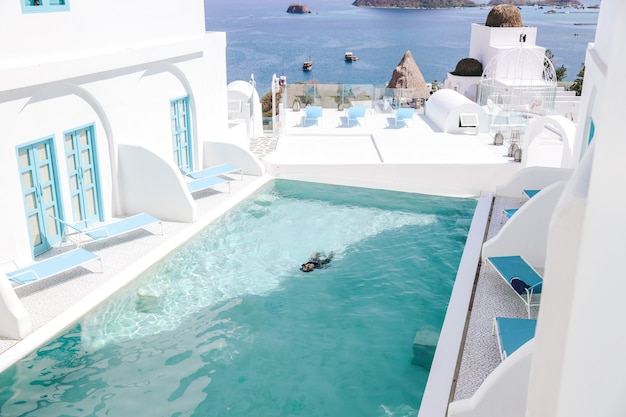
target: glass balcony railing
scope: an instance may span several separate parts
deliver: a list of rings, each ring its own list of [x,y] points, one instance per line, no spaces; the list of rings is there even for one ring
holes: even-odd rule
[[[384,112],[388,110],[403,107],[410,107],[421,109],[426,98],[425,93],[412,89],[395,89],[375,86],[370,84],[290,84],[283,87],[281,100],[284,108],[298,110],[308,105],[312,105],[341,110],[354,106],[359,106]]]

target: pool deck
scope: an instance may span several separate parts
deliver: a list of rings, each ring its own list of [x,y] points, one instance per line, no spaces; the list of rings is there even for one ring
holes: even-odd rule
[[[269,176],[259,177],[244,175],[242,180],[231,182],[231,190],[210,190],[197,196],[199,219],[196,223],[164,222],[165,234],[161,235],[158,226],[106,241],[87,244],[86,248],[102,257],[103,273],[91,272],[89,265],[16,291],[33,320],[35,332],[20,342],[0,338],[0,371],[62,330],[154,262],[164,256],[208,224],[234,206],[273,177]],[[299,127],[296,117],[280,139],[268,137],[253,141],[249,146],[259,157],[305,165],[317,162],[333,160],[357,164],[366,161],[394,160],[409,164],[471,160],[479,164],[483,158],[493,162],[495,158],[502,159],[502,148],[490,147],[487,135],[453,137],[439,134],[437,141],[427,133],[434,130],[429,126],[420,126],[423,120],[417,120],[415,127],[389,128],[387,115],[369,119],[367,128],[355,127],[347,137],[342,131],[342,112],[336,112],[336,120],[326,117],[322,127]],[[491,332],[494,316],[525,317],[527,312],[519,299],[489,266],[483,264],[480,270],[469,318],[464,351],[460,364],[454,399],[469,398],[500,361],[496,338]],[[494,236],[502,226],[500,214],[503,208],[519,207],[520,203],[517,199],[495,198],[487,238]],[[48,251],[50,256],[73,247],[68,245]],[[413,143],[418,132],[422,132],[421,145]],[[303,149],[314,153],[300,161]],[[458,145],[459,153],[450,152],[450,148]],[[367,151],[357,147],[359,143],[367,147]],[[472,142],[472,147],[465,149],[468,142]],[[372,135],[378,138],[372,143]],[[413,152],[406,152],[408,146]],[[466,141],[460,144],[453,141]]]

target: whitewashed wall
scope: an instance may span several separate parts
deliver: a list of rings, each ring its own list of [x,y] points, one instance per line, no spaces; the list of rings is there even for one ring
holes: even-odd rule
[[[30,262],[31,254],[16,152],[19,146],[54,135],[61,199],[66,215],[71,218],[71,209],[63,149],[64,131],[94,124],[99,164],[104,217],[127,215],[120,200],[117,155],[118,145],[123,144],[142,146],[166,160],[172,160],[169,102],[174,99],[189,95],[195,166],[202,166],[204,157],[202,142],[228,138],[226,63],[226,35],[221,32],[205,32],[203,2],[197,0],[137,2],[92,0],[88,1],[70,1],[69,12],[22,14],[20,1],[0,1],[0,36],[6,40],[0,43],[0,123],[3,127],[0,143],[0,189],[4,201],[0,208],[0,252],[3,259],[12,259],[24,264]]]

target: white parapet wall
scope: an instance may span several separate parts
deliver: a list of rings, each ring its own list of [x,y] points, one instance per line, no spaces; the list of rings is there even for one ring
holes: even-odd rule
[[[129,215],[146,212],[162,220],[188,222],[192,222],[198,219],[197,205],[193,199],[187,187],[183,176],[179,169],[170,161],[162,158],[147,148],[131,145],[119,145],[119,178],[121,199],[124,213]]]
[[[447,417],[524,417],[525,413],[528,395],[528,385],[534,347],[534,339],[525,344],[504,360],[487,378],[471,398],[453,402],[449,404]]]
[[[566,182],[558,182],[547,187],[523,204],[519,209],[506,223],[495,236],[484,243],[482,255],[484,260],[490,257],[499,256],[520,255],[533,266],[542,268],[545,266],[548,235],[548,231],[554,210],[565,187]],[[497,217],[500,213],[494,213]]]
[[[0,336],[12,339],[21,339],[25,337],[33,331],[33,327],[32,318],[27,311],[17,296],[10,282],[4,273],[0,272]]]
[[[518,198],[522,196],[523,189],[542,189],[556,182],[563,181],[567,181],[573,173],[573,169],[556,168],[550,167],[533,166],[525,168],[513,174],[508,181],[497,186],[495,192],[497,197],[509,197]]]

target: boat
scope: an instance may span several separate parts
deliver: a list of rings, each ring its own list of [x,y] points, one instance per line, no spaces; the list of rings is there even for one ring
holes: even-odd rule
[[[358,60],[359,58],[355,56],[352,52],[345,52],[344,58],[346,62],[350,62]]]
[[[312,69],[313,63],[311,59],[310,58],[304,62],[302,67],[303,71],[311,71]]]

